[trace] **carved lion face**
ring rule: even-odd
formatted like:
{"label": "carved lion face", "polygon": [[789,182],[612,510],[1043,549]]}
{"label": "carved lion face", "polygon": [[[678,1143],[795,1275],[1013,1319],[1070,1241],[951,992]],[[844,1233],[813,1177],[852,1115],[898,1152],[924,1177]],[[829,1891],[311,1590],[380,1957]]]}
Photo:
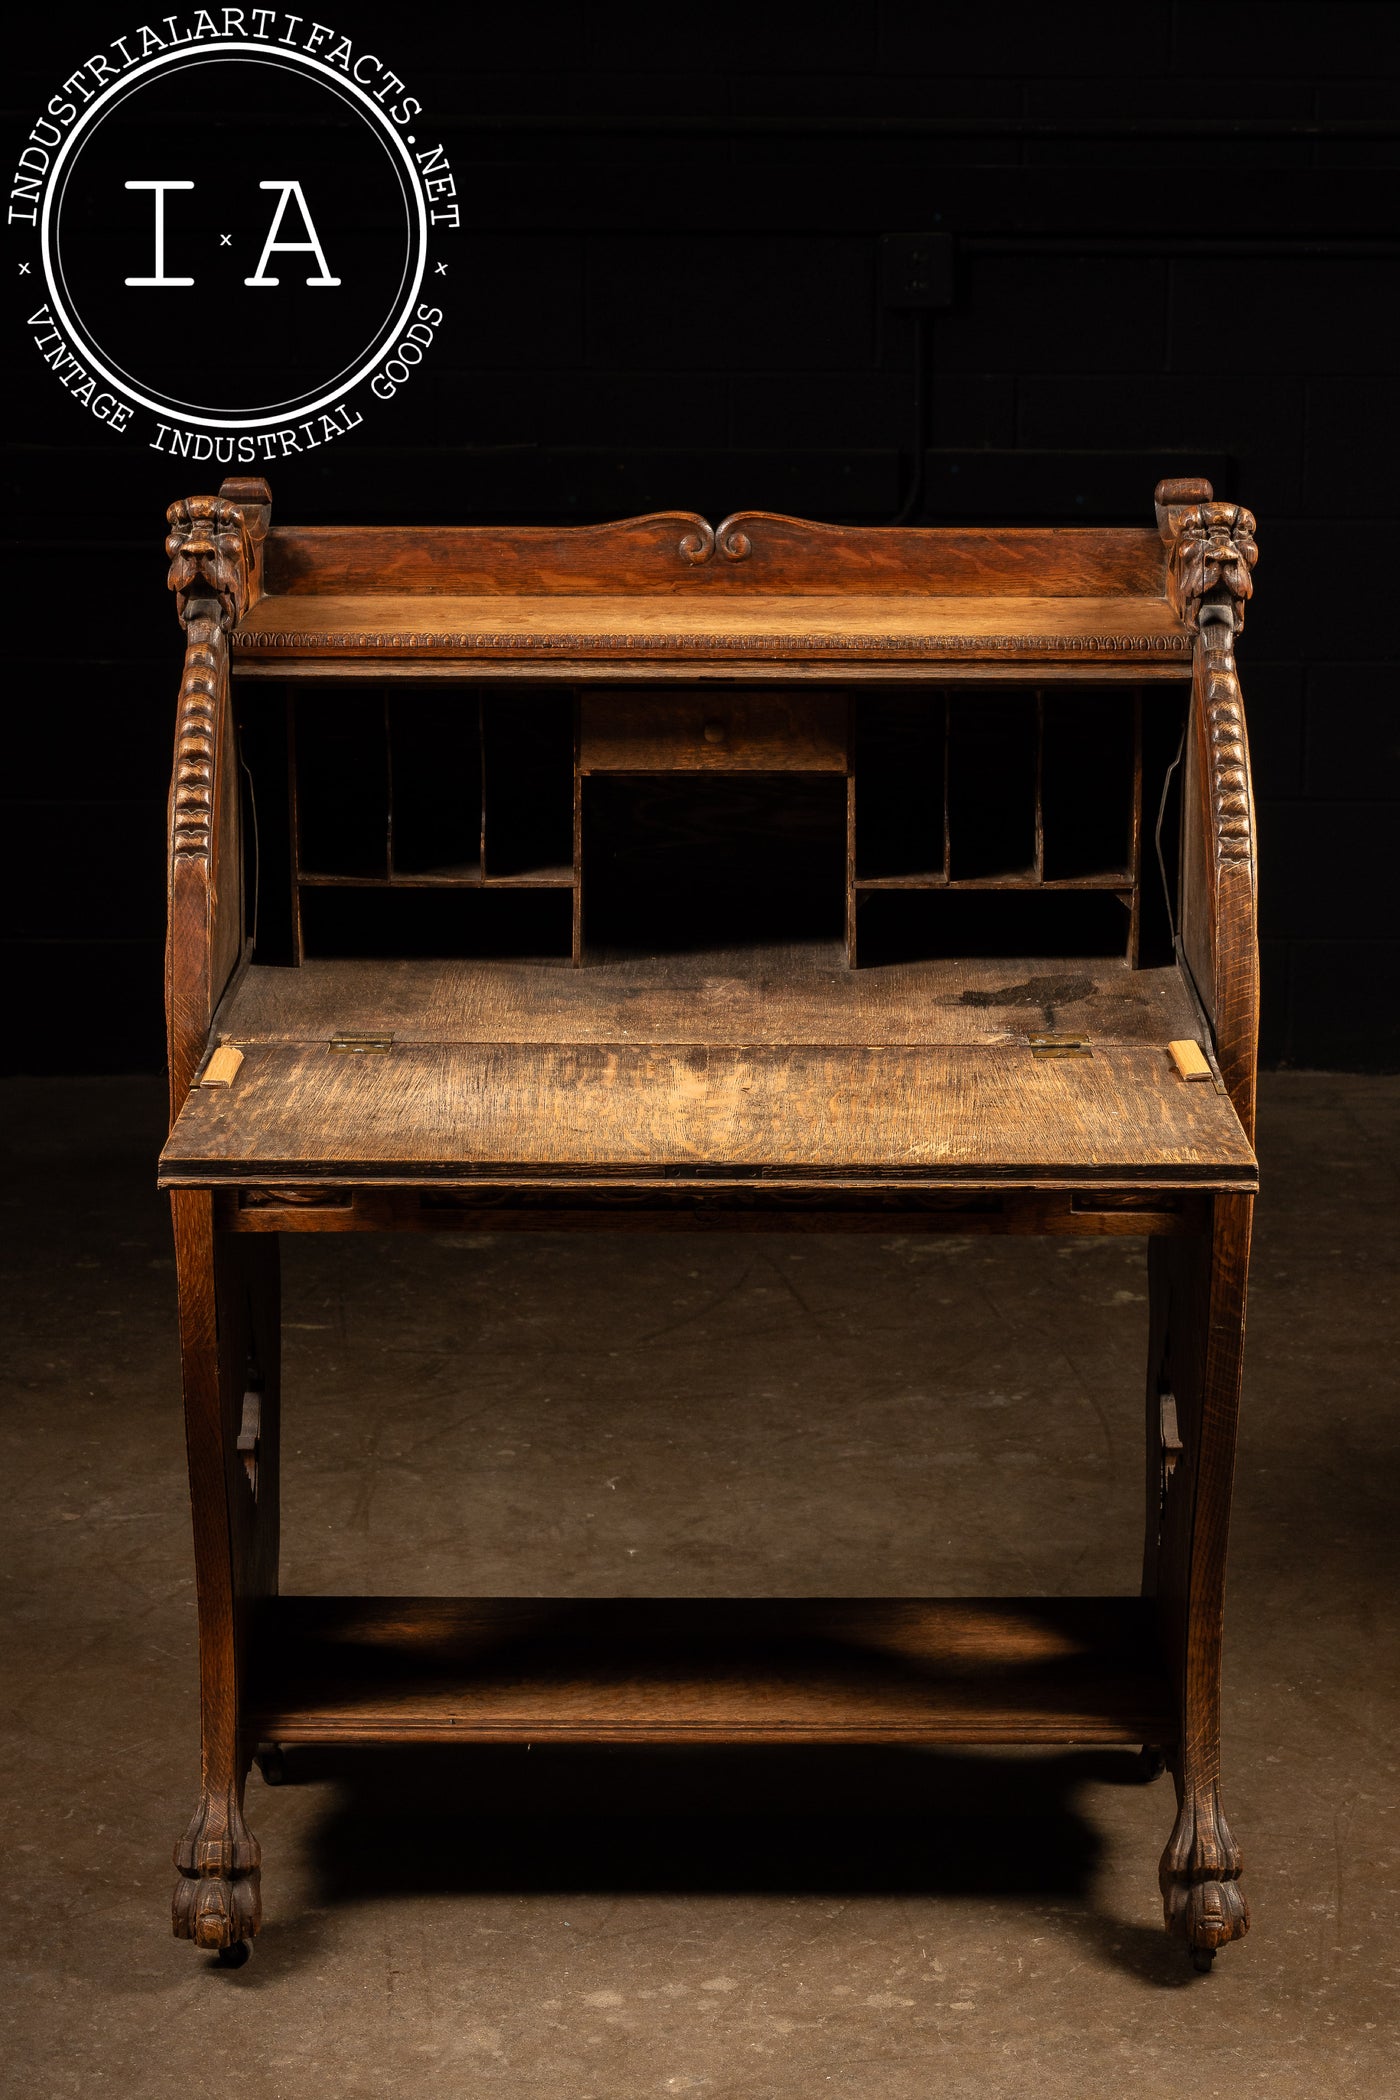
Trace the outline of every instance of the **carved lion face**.
{"label": "carved lion face", "polygon": [[1183,601],[1194,604],[1222,584],[1238,602],[1241,616],[1244,602],[1253,594],[1250,573],[1258,558],[1253,514],[1239,506],[1221,502],[1206,502],[1193,507],[1182,520],[1178,541],[1179,552],[1178,585]]}
{"label": "carved lion face", "polygon": [[242,512],[233,504],[219,497],[195,497],[175,502],[166,513],[170,529],[164,546],[170,559],[168,586],[177,592],[177,603],[183,616],[186,598],[202,588],[218,597],[223,611],[222,626],[232,627],[245,609],[248,556]]}

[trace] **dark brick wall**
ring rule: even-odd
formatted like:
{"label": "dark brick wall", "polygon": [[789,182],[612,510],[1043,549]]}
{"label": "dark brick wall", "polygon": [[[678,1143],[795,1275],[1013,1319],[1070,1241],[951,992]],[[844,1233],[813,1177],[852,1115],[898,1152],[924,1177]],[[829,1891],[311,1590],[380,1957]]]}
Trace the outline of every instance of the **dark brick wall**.
{"label": "dark brick wall", "polygon": [[[1140,0],[1024,7],[834,0],[704,11],[611,5],[548,9],[331,9],[349,35],[385,46],[448,144],[465,201],[439,346],[403,395],[356,438],[272,474],[279,514],[301,520],[592,520],[657,507],[767,507],[845,521],[889,520],[912,484],[915,330],[878,304],[877,239],[885,231],[947,230],[956,240],[956,304],[933,320],[922,518],[1144,522],[1159,473],[1204,470],[1259,514],[1262,554],[1242,657],[1260,804],[1267,1058],[1356,1069],[1400,1065],[1393,875],[1399,722],[1390,663],[1397,418],[1389,298],[1395,294],[1400,9],[1384,0]],[[160,553],[163,506],[199,473],[103,433],[59,392],[15,324],[3,349],[9,452],[5,980],[20,993],[6,1061],[32,1071],[158,1065],[163,816],[178,649]],[[70,65],[124,27],[105,10],[62,14],[8,90],[15,139]]]}

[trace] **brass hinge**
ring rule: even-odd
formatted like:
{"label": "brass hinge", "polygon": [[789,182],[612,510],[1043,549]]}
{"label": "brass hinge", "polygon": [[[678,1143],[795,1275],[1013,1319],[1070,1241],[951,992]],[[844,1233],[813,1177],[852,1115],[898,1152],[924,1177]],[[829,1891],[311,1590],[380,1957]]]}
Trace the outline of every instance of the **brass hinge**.
{"label": "brass hinge", "polygon": [[391,1051],[394,1039],[393,1032],[385,1033],[366,1031],[343,1030],[337,1032],[330,1038],[329,1047],[333,1052],[361,1055],[372,1054],[385,1054]]}
{"label": "brass hinge", "polygon": [[1033,1057],[1040,1059],[1072,1057],[1091,1057],[1093,1053],[1088,1038],[1082,1035],[1057,1033],[1032,1033],[1027,1037]]}

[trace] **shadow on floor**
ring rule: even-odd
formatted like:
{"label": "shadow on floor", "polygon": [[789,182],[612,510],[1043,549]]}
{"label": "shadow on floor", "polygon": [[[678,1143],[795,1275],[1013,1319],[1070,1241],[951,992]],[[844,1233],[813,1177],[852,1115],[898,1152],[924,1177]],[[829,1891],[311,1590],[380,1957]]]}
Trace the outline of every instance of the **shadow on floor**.
{"label": "shadow on floor", "polygon": [[[330,1908],[402,1895],[715,1894],[1044,1898],[1072,1907],[1076,1932],[1095,1943],[1106,1962],[1161,1985],[1187,1981],[1183,1950],[1157,1931],[1098,1914],[1093,1896],[1105,1842],[1078,1806],[1077,1795],[1089,1783],[1141,1786],[1144,1768],[1132,1750],[965,1755],[890,1748],[614,1749],[548,1747],[292,1749],[284,1753],[285,1784],[316,1783],[331,1789],[327,1808],[309,1832],[316,1907]],[[1171,1823],[1171,1781],[1159,1780],[1164,1842]],[[256,1779],[250,1784],[249,1819],[257,1824]],[[277,1952],[291,1959],[300,1924]]]}

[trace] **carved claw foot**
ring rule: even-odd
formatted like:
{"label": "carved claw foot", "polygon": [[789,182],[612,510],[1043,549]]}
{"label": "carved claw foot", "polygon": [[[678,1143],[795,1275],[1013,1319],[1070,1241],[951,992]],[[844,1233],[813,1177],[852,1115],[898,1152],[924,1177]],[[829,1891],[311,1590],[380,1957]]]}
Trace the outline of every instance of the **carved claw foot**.
{"label": "carved claw foot", "polygon": [[1230,1831],[1220,1803],[1218,1784],[1184,1789],[1173,1833],[1162,1859],[1159,1873],[1167,1930],[1187,1941],[1198,1969],[1208,1968],[1218,1948],[1244,1935],[1249,1925],[1249,1908],[1239,1882],[1243,1859]]}
{"label": "carved claw foot", "polygon": [[260,1846],[248,1831],[235,1792],[205,1795],[173,1857],[181,1875],[173,1893],[173,1933],[211,1951],[229,1950],[232,1962],[247,1958],[232,1956],[232,1950],[255,1934],[261,1922],[260,1883]]}

